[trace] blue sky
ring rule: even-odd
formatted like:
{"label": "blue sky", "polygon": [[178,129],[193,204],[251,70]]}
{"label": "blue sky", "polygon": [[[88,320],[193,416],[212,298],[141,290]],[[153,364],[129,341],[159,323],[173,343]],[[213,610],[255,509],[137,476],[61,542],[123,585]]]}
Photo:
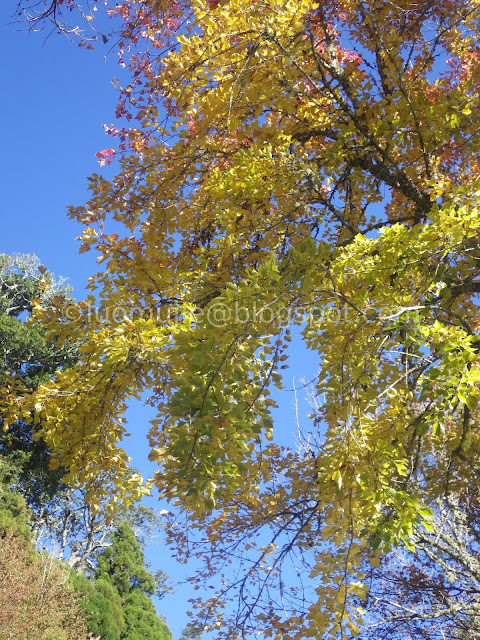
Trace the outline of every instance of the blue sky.
{"label": "blue sky", "polygon": [[[94,52],[79,48],[62,36],[55,34],[45,40],[45,33],[30,33],[20,26],[10,24],[9,11],[15,3],[9,0],[0,5],[0,42],[2,97],[0,108],[2,151],[0,158],[1,193],[0,210],[1,227],[0,253],[35,253],[47,267],[57,275],[67,276],[77,298],[82,298],[87,278],[97,270],[94,253],[79,254],[75,238],[80,232],[79,225],[66,217],[66,205],[81,204],[87,199],[87,176],[94,172],[110,173],[115,167],[99,169],[95,152],[112,145],[101,124],[114,122],[116,93],[111,83],[112,77],[127,73],[118,66],[115,52],[104,61],[106,49],[101,46]],[[128,409],[129,431],[136,435],[126,445],[135,465],[145,474],[151,473],[153,467],[146,462],[148,451],[144,436],[152,413],[137,402]],[[159,612],[165,614],[176,639],[187,622],[188,598],[195,593],[180,583],[175,592],[157,604]],[[168,550],[160,545],[150,547],[147,555],[153,567],[165,570],[175,581],[184,581],[188,568],[173,561]],[[295,413],[292,393],[287,392],[279,397],[281,408],[276,413],[278,427],[284,435],[294,432]],[[286,375],[286,386],[291,388],[294,375],[297,381],[313,373],[312,361],[296,343],[294,367]],[[301,421],[305,420],[306,407],[302,405],[300,413]]]}
{"label": "blue sky", "polygon": [[80,49],[61,36],[54,35],[45,42],[45,34],[28,32],[15,25],[4,26],[8,21],[8,5],[13,6],[13,2],[3,2],[0,10],[2,70],[2,98],[0,105],[2,136],[1,173],[1,190],[2,252],[34,252],[55,274],[68,276],[77,296],[81,296],[86,278],[95,268],[94,255],[79,256],[75,238],[79,231],[77,224],[66,218],[66,204],[82,204],[86,194],[87,175],[99,169],[95,153],[106,146],[107,140],[101,125],[112,118],[115,102],[115,91],[109,81],[119,68],[114,59],[105,64],[101,51],[93,52]]}

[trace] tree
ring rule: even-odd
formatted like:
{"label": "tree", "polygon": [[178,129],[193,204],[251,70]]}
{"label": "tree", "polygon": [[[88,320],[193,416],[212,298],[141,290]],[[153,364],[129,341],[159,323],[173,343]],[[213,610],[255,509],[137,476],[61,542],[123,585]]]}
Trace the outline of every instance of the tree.
{"label": "tree", "polygon": [[45,328],[38,323],[26,323],[36,303],[47,307],[60,300],[66,304],[74,302],[70,295],[71,288],[65,284],[65,280],[61,278],[57,281],[35,255],[12,255],[0,254],[0,342],[2,353],[0,372],[3,378],[6,374],[18,377],[33,386],[45,381],[60,367],[71,366],[75,360],[75,345],[63,345],[59,347],[48,343],[45,333]]}
{"label": "tree", "polygon": [[57,31],[66,35],[71,38],[78,39],[83,45],[90,41],[96,40],[98,36],[96,29],[90,24],[97,9],[97,0],[78,2],[74,0],[17,0],[12,17],[19,23],[23,23],[29,28],[36,31],[43,28],[48,28],[53,32]]}
{"label": "tree", "polygon": [[478,560],[479,544],[479,511],[478,490],[472,492],[464,491],[459,495],[449,495],[447,499],[437,499],[434,507],[435,517],[429,523],[429,529],[415,525],[411,539],[417,549],[415,554],[404,548],[385,558],[369,571],[368,592],[365,606],[368,612],[369,625],[359,636],[362,640],[390,638],[434,640],[442,640],[446,637],[458,640],[480,637],[480,603],[479,599],[480,567]]}
{"label": "tree", "polygon": [[24,498],[17,492],[13,491],[10,487],[14,480],[16,471],[13,465],[6,460],[0,457],[0,536],[4,537],[7,533],[21,539],[25,542],[31,542],[32,534],[28,525],[30,517],[30,514]]}
{"label": "tree", "polygon": [[121,599],[115,587],[108,580],[101,580],[95,581],[82,574],[71,573],[70,581],[76,592],[83,595],[85,599],[83,604],[87,626],[90,632],[104,640],[120,640],[122,630],[124,629],[124,619],[121,604]]}
{"label": "tree", "polygon": [[[12,18],[16,22],[33,31],[43,31],[47,33],[47,38],[53,33],[59,33],[82,46],[92,49],[97,41],[101,40],[104,45],[112,41],[116,44],[109,49],[118,47],[122,50],[131,43],[135,43],[143,29],[151,22],[152,7],[157,13],[162,7],[162,3],[158,1],[119,4],[106,0],[100,3],[96,0],[16,0],[13,4]],[[119,63],[124,64],[121,59]]]}
{"label": "tree", "polygon": [[[54,299],[61,299],[67,304],[71,302],[70,289],[61,278],[57,282],[34,255],[11,255],[0,254],[0,385],[10,384],[17,393],[30,393],[32,389],[52,378],[58,368],[71,366],[75,360],[75,345],[68,343],[61,346],[47,341],[44,327],[38,323],[27,323],[36,301],[48,307]],[[29,506],[36,510],[41,509],[60,487],[62,471],[52,472],[49,468],[51,453],[43,441],[35,438],[32,419],[19,420],[7,430],[0,430],[0,456],[16,469],[12,482],[28,501]]]}
{"label": "tree", "polygon": [[112,536],[111,545],[100,554],[95,572],[96,585],[110,585],[117,594],[121,608],[123,620],[120,636],[120,640],[171,640],[171,635],[166,623],[157,616],[152,600],[149,596],[156,592],[156,585],[154,577],[145,567],[144,554],[131,526],[127,521],[122,521]]}
{"label": "tree", "polygon": [[[62,485],[51,500],[43,505],[32,516],[30,524],[36,543],[48,548],[57,559],[66,561],[75,572],[89,572],[95,569],[97,557],[105,549],[111,545],[111,534],[123,519],[127,519],[138,540],[143,545],[147,539],[150,543],[158,541],[164,526],[163,513],[141,504],[131,506],[127,513],[116,514],[110,519],[106,519],[102,510],[95,510],[86,502],[85,492],[67,485]],[[169,592],[168,576],[162,570],[157,570],[154,575],[156,582],[156,595],[160,597]],[[103,482],[107,490],[111,483],[106,477]],[[130,473],[137,473],[134,469]]]}
{"label": "tree", "polygon": [[[86,504],[81,493],[61,482],[61,469],[54,474],[49,470],[50,452],[43,442],[36,440],[32,420],[17,422],[0,436],[0,534],[6,562],[2,567],[4,590],[2,601],[11,600],[0,623],[0,628],[11,637],[33,638],[38,636],[50,640],[60,640],[85,631],[77,602],[59,587],[66,581],[66,568],[54,560],[54,556],[62,560],[68,556],[68,564],[77,571],[95,568],[95,557],[110,544],[109,535],[114,530],[115,522],[107,522]],[[75,346],[48,342],[42,325],[27,321],[36,302],[48,306],[55,297],[69,303],[68,290],[62,282],[57,283],[35,256],[2,256],[0,260],[0,345],[3,352],[0,373],[4,381],[21,382],[17,387],[26,393],[54,376],[56,369],[74,362]],[[84,607],[90,623],[90,630],[105,640],[118,640],[124,625],[120,596],[111,583],[101,579],[94,583],[83,575],[72,579],[75,589],[86,597]],[[129,511],[129,520],[141,535],[150,534],[159,524],[159,517],[148,507],[137,506]],[[28,569],[28,545],[33,539],[54,546],[53,553],[36,558]],[[63,611],[70,604],[80,621],[76,627]],[[37,607],[45,607],[45,598],[51,598],[50,605],[35,622],[29,622],[30,617],[38,616]],[[162,572],[157,572],[157,585],[160,593],[166,578]],[[17,547],[22,540],[27,552]],[[25,578],[25,582],[20,589],[17,582]],[[25,500],[33,507],[33,511],[28,509]]]}
{"label": "tree", "polygon": [[[66,326],[59,307],[38,312],[57,339],[83,337],[78,364],[18,403],[12,393],[4,395],[7,422],[36,413],[41,434],[70,475],[84,483],[93,502],[105,498],[96,482],[99,472],[127,469],[128,459],[118,445],[125,433],[122,415],[129,397],[138,397],[148,388],[157,413],[150,432],[151,456],[160,466],[154,480],[162,495],[181,500],[190,532],[198,532],[209,563],[198,579],[213,579],[233,557],[241,557],[238,578],[222,585],[199,609],[201,623],[224,636],[254,632],[281,638],[356,636],[363,615],[357,601],[366,595],[365,566],[401,542],[411,546],[416,524],[430,519],[437,496],[478,486],[478,386],[479,198],[478,171],[479,20],[476,0],[452,0],[387,3],[373,0],[251,2],[195,0],[191,3],[167,3],[168,25],[155,2],[143,32],[146,51],[131,58],[132,82],[122,89],[117,115],[135,120],[135,127],[110,129],[120,141],[121,170],[112,182],[93,175],[89,204],[71,211],[84,226],[83,250],[94,248],[106,268],[93,279],[100,308],[92,314],[93,298],[78,305],[79,318]],[[272,443],[270,388],[280,384],[292,322],[319,361],[315,392],[319,402],[311,432],[319,446],[287,451]],[[150,490],[140,477],[121,478],[111,500],[119,504]],[[282,568],[290,556],[296,579],[286,588]],[[231,593],[239,604],[231,619],[221,609]],[[187,553],[186,534],[173,528],[172,536]],[[107,162],[115,153],[108,148],[100,157]],[[139,5],[126,1],[130,16]]]}
{"label": "tree", "polygon": [[132,589],[138,588],[145,593],[153,594],[155,590],[153,576],[144,568],[144,555],[131,527],[125,520],[113,534],[111,546],[104,551],[99,558],[95,574],[97,578],[105,577],[114,585],[122,596],[130,593]]}

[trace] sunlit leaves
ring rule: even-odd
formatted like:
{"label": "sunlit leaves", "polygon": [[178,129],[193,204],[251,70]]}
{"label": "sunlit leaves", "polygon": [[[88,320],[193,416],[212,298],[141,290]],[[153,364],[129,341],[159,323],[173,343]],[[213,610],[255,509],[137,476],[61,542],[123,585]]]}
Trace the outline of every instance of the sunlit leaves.
{"label": "sunlit leaves", "polygon": [[[251,558],[238,582],[222,590],[225,599],[252,581],[263,594],[257,609],[246,599],[232,622],[221,616],[222,597],[197,605],[203,622],[226,636],[230,630],[259,625],[267,637],[355,637],[361,622],[364,568],[401,541],[408,546],[414,525],[431,517],[427,507],[436,494],[463,486],[477,462],[479,237],[478,60],[478,3],[454,1],[393,4],[375,0],[316,3],[308,1],[196,2],[165,7],[165,16],[153,11],[141,37],[147,49],[131,57],[132,82],[123,89],[117,115],[135,121],[135,126],[110,130],[122,157],[118,175],[111,182],[94,175],[88,206],[70,210],[83,225],[82,250],[95,249],[105,269],[91,280],[94,298],[78,305],[76,317],[37,310],[54,337],[82,336],[80,365],[64,372],[15,409],[15,415],[35,411],[42,419],[40,432],[71,476],[88,486],[92,497],[102,492],[96,481],[98,469],[113,475],[129,463],[119,444],[126,431],[122,418],[128,399],[148,392],[156,413],[150,433],[151,459],[159,465],[153,481],[164,496],[176,500],[190,512],[189,527],[206,530],[207,564],[202,580],[221,572],[225,557]],[[312,385],[315,406],[311,445],[292,453],[272,444],[271,389],[279,387],[292,325],[318,360],[319,373]],[[302,571],[311,576],[311,587],[292,586],[288,607],[279,577],[287,554],[300,554]],[[118,480],[117,503],[136,497],[150,485],[124,475]],[[134,2],[124,4],[128,23],[139,8]],[[173,533],[180,550],[190,548],[180,532]]]}

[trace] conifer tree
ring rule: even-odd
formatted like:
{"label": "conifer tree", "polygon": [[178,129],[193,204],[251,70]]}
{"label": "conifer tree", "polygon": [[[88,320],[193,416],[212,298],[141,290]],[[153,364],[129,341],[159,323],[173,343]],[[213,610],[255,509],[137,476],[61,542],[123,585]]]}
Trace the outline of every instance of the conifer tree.
{"label": "conifer tree", "polygon": [[120,640],[170,640],[171,634],[166,624],[156,613],[154,605],[150,597],[155,594],[155,581],[153,575],[146,569],[144,554],[131,526],[127,521],[123,521],[112,535],[111,546],[104,550],[99,557],[95,574],[97,587],[105,592],[106,585],[110,585],[118,595],[120,599],[123,618],[123,627],[120,633]]}

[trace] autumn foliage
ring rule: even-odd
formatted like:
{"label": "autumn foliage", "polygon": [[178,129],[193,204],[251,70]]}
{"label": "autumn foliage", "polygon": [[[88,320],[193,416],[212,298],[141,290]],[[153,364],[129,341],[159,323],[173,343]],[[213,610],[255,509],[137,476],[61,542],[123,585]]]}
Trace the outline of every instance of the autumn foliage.
{"label": "autumn foliage", "polygon": [[[120,88],[119,127],[109,127],[121,164],[112,182],[93,175],[89,203],[70,212],[83,224],[82,250],[95,249],[104,268],[92,281],[97,296],[78,305],[75,319],[61,307],[37,312],[59,340],[81,335],[80,362],[19,403],[6,396],[2,401],[10,421],[36,412],[39,431],[71,479],[87,485],[92,501],[103,499],[99,470],[121,478],[111,498],[117,505],[150,490],[140,477],[116,473],[129,463],[119,444],[126,431],[123,415],[128,400],[148,390],[157,414],[150,431],[151,457],[160,466],[153,482],[164,496],[176,498],[185,510],[189,531],[198,531],[208,568],[198,578],[224,580],[211,599],[197,607],[204,625],[223,634],[260,629],[266,638],[355,637],[362,622],[366,567],[402,541],[409,547],[414,526],[431,518],[435,497],[477,482],[480,361],[478,355],[479,229],[479,4],[476,0],[364,1],[267,0],[188,3],[124,2],[116,11],[127,22],[142,25],[130,42],[131,83]],[[318,360],[319,373],[312,385],[315,402],[309,445],[288,451],[273,443],[270,389],[281,386],[292,325]],[[301,578],[285,590],[281,566],[291,556]],[[228,584],[223,565],[229,554],[241,560],[239,578]],[[191,550],[184,530],[171,533],[180,549]],[[221,609],[230,596],[239,604],[232,618]],[[110,146],[100,159],[113,157]]]}

